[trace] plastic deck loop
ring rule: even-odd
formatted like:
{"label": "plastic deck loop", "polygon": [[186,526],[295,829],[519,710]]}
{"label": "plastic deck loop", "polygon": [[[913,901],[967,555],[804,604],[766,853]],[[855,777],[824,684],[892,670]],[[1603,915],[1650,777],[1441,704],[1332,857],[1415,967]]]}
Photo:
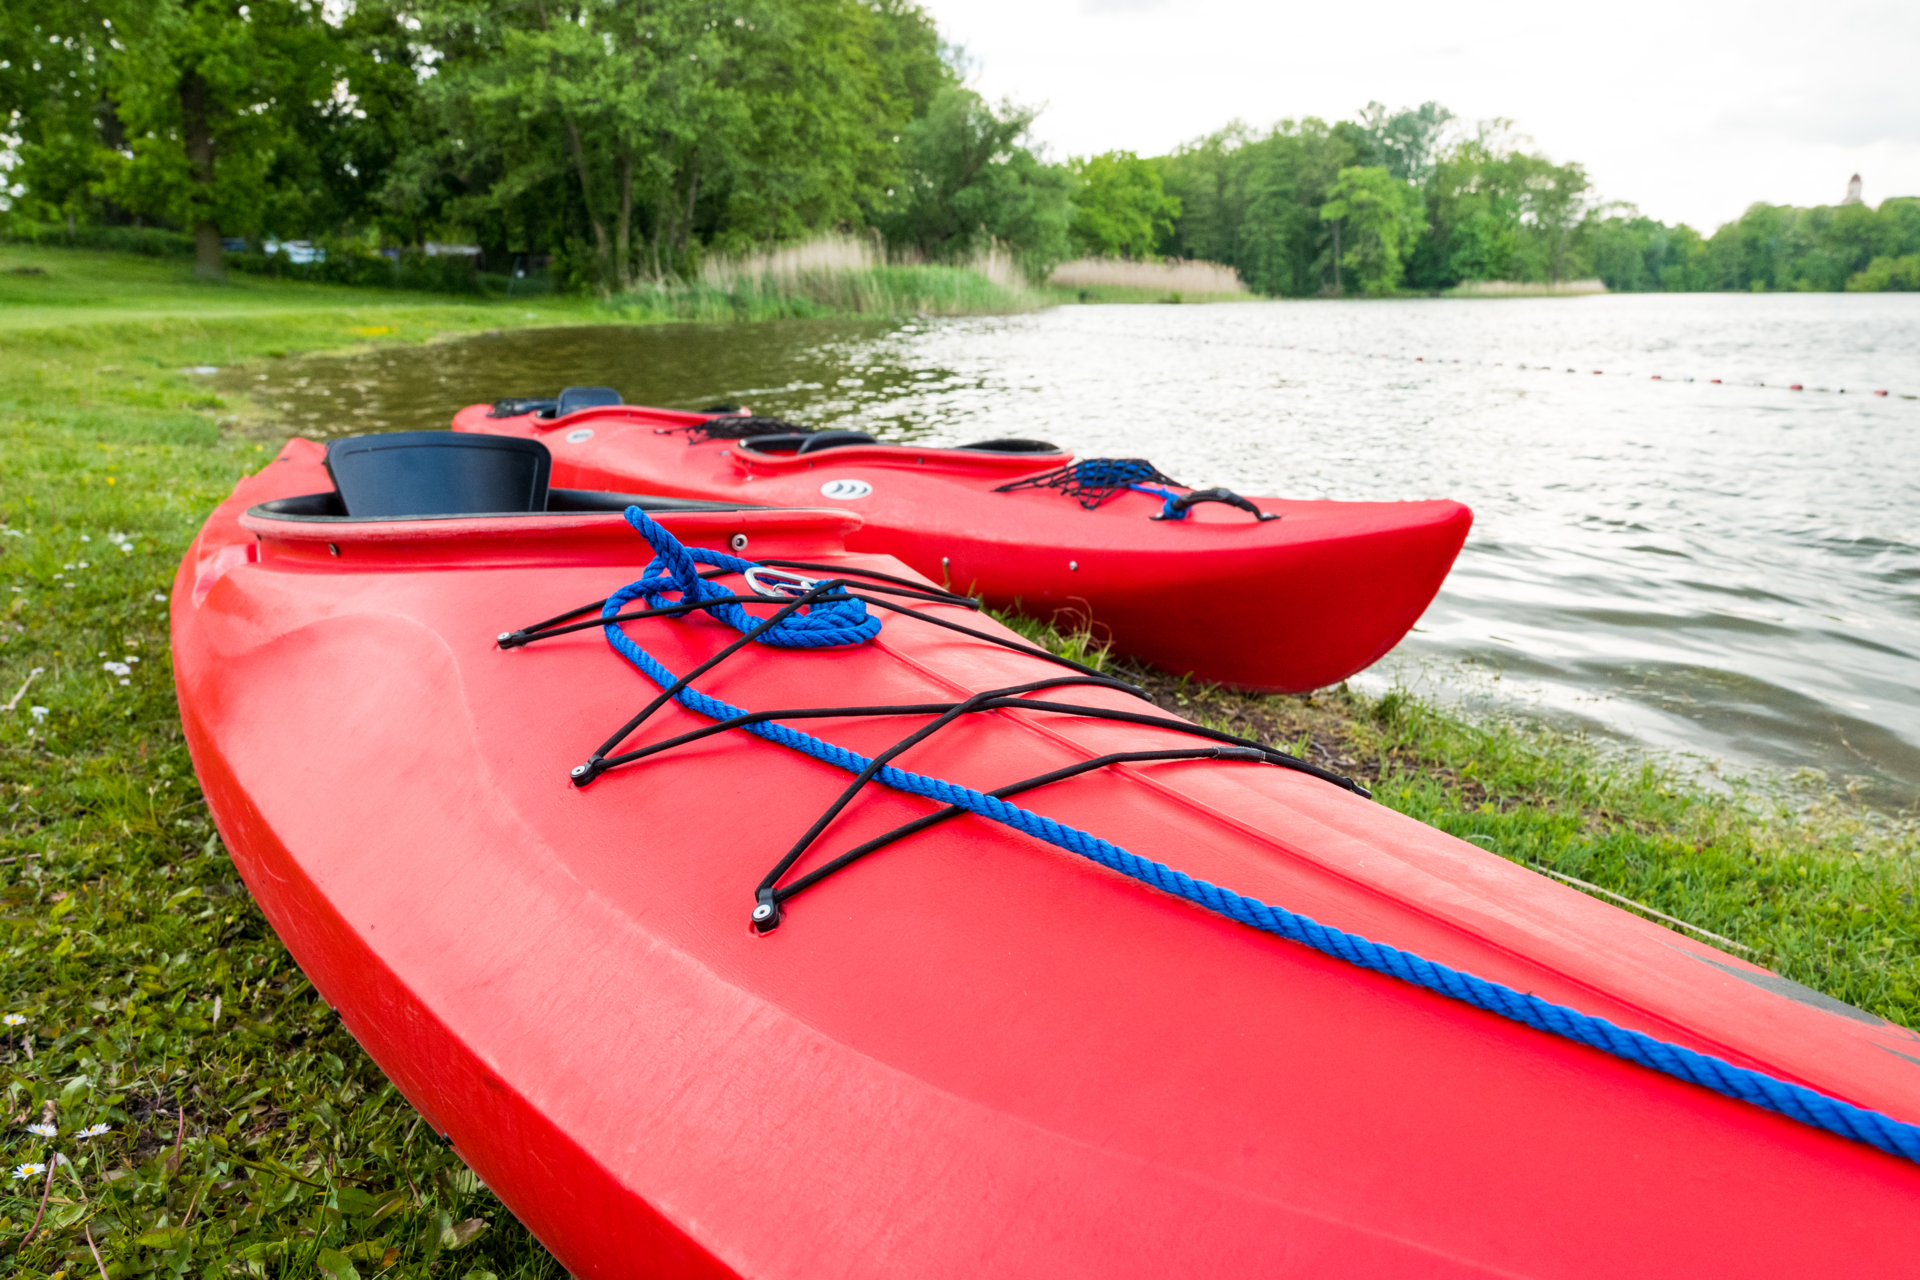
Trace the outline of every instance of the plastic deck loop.
{"label": "plastic deck loop", "polygon": [[[1362,968],[1399,979],[1435,993],[1920,1164],[1920,1127],[1558,1004],[1234,892],[969,787],[885,765],[872,772],[873,779],[888,787],[972,812],[1218,914]],[[602,616],[612,616],[627,599],[668,591],[723,595],[697,576],[695,561],[743,571],[753,563],[685,546],[635,507],[626,516],[659,553],[644,577],[607,600]],[[856,775],[868,770],[873,760],[773,721],[743,725],[744,730]],[[663,690],[676,687],[679,679],[611,623],[605,628],[610,644]],[[686,686],[674,698],[690,710],[716,720],[746,716],[748,712]],[[811,636],[799,648],[858,643],[878,630],[878,620],[869,618],[871,632],[835,622],[831,639],[826,626],[799,632]],[[735,605],[717,605],[710,611],[744,632],[761,623]],[[780,627],[759,637],[771,644]]]}
{"label": "plastic deck loop", "polygon": [[1232,506],[1250,513],[1261,523],[1280,519],[1280,515],[1264,512],[1251,501],[1225,488],[1215,488],[1194,491],[1182,496],[1165,488],[1139,483],[1131,483],[1127,488],[1163,499],[1162,511],[1149,518],[1158,521],[1184,521],[1194,505],[1205,502],[1214,502]]}

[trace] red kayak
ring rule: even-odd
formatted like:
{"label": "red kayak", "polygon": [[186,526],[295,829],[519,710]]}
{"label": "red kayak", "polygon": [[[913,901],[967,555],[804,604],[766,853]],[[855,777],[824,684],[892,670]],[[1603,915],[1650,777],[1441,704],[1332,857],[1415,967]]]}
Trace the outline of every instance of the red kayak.
{"label": "red kayak", "polygon": [[805,432],[772,419],[689,413],[620,405],[617,395],[578,396],[569,399],[470,406],[456,414],[453,429],[539,439],[551,449],[556,484],[712,500],[794,506],[839,505],[863,518],[849,548],[892,555],[933,580],[977,594],[993,607],[1090,623],[1119,650],[1174,673],[1259,691],[1296,692],[1336,683],[1378,661],[1410,630],[1436,594],[1469,532],[1471,511],[1453,501],[1366,503],[1241,498],[1224,490],[1187,491],[1140,459],[1075,459],[1044,441],[994,440],[956,449],[887,444],[855,431]]}
{"label": "red kayak", "polygon": [[1163,714],[1116,682],[1045,657],[890,558],[846,550],[860,517],[846,510],[624,508],[621,497],[548,489],[543,452],[484,458],[463,479],[450,432],[321,448],[297,439],[214,513],[182,563],[171,603],[178,691],[197,772],[239,871],[304,971],[398,1088],[576,1277],[1155,1277],[1253,1274],[1370,1277],[1862,1276],[1911,1274],[1920,1188],[1920,1036],[1567,888],[1375,804],[1330,774]]}

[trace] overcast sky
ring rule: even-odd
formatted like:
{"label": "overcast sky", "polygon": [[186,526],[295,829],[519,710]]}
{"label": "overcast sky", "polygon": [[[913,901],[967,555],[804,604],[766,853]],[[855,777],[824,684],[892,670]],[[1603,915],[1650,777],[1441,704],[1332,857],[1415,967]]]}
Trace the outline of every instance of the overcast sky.
{"label": "overcast sky", "polygon": [[1754,201],[1805,205],[1839,202],[1851,173],[1862,173],[1869,204],[1891,195],[1920,195],[1920,0],[1808,4],[1630,0],[1608,5],[1472,0],[1454,4],[1392,0],[1366,5],[1288,5],[1236,0],[929,0],[944,37],[965,47],[980,92],[1045,107],[1035,132],[1054,158],[1120,149],[1155,155],[1239,117],[1262,127],[1287,117],[1347,118],[1371,99],[1396,108],[1436,99],[1466,121],[1506,116],[1552,160],[1584,163],[1601,197],[1635,203],[1647,214],[1710,231]]}

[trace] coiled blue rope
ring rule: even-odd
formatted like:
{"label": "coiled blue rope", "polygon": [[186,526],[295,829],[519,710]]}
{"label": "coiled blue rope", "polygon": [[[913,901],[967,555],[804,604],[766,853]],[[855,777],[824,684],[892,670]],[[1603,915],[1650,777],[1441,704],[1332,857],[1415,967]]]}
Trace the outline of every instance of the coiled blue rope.
{"label": "coiled blue rope", "polygon": [[[955,783],[884,765],[873,777],[890,788],[969,811],[1251,927],[1304,945],[1321,953],[1422,988],[1920,1164],[1920,1127],[1567,1007],[1225,889],[1018,806]],[[658,553],[641,579],[609,598],[601,616],[612,617],[625,602],[643,594],[654,608],[667,590],[702,599],[727,594],[696,576],[695,562],[744,572],[753,562],[681,545],[672,534],[635,507],[626,516]],[[786,625],[767,630],[759,639],[792,647],[828,647],[860,643],[878,633],[879,623],[855,600],[861,622],[840,604],[815,606],[788,635],[774,638]],[[848,772],[859,773],[872,763],[867,757],[778,723],[744,725],[745,731]],[[675,675],[611,623],[604,628],[611,646],[663,690],[677,683]],[[675,699],[693,712],[717,720],[746,715],[742,709],[688,687]],[[744,633],[758,623],[737,605],[714,607],[708,611]],[[824,612],[831,621],[807,625]]]}
{"label": "coiled blue rope", "polygon": [[[689,548],[636,506],[627,508],[626,519],[647,539],[657,553],[639,580],[623,588],[607,600],[602,617],[610,616],[636,597],[643,597],[652,608],[666,607],[665,592],[680,592],[682,602],[723,598],[732,594],[699,577],[696,563],[740,573],[759,566],[754,562],[699,548]],[[789,648],[841,647],[864,642],[879,633],[882,624],[859,599],[844,597],[812,603],[806,613],[793,613],[757,637],[760,643]],[[761,622],[736,603],[707,605],[704,611],[744,634]],[[618,628],[610,626],[608,632],[618,634]]]}

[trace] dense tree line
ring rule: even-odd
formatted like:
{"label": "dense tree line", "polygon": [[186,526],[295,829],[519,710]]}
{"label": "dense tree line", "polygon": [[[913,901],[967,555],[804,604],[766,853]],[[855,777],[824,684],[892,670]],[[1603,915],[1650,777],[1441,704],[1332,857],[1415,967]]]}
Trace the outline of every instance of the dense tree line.
{"label": "dense tree line", "polygon": [[1033,112],[985,101],[964,86],[927,13],[907,0],[6,0],[0,14],[0,147],[11,222],[83,230],[156,227],[192,237],[202,273],[220,274],[233,238],[326,238],[339,279],[375,278],[384,269],[374,250],[443,241],[477,242],[495,267],[539,254],[569,286],[617,289],[694,270],[705,255],[776,244],[835,229],[882,235],[898,253],[951,261],[998,242],[1039,275],[1067,255],[1200,258],[1236,266],[1252,289],[1272,296],[1437,291],[1475,280],[1553,281],[1597,276],[1616,289],[1920,288],[1920,200],[1805,210],[1759,205],[1708,237],[1596,201],[1584,169],[1533,153],[1500,120],[1465,129],[1438,103],[1394,112],[1375,102],[1347,121],[1294,120],[1260,131],[1238,123],[1156,158],[1117,152],[1052,164],[1027,143]]}
{"label": "dense tree line", "polygon": [[1857,203],[1809,208],[1756,204],[1706,238],[1684,225],[1670,227],[1629,212],[1594,217],[1585,229],[1585,245],[1594,273],[1612,288],[1627,290],[1920,290],[1920,197],[1886,199],[1876,208]]}

